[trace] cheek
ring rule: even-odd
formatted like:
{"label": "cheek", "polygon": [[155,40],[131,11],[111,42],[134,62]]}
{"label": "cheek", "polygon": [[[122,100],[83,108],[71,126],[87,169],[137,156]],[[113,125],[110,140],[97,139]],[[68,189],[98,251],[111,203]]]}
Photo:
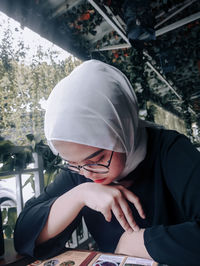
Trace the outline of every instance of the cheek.
{"label": "cheek", "polygon": [[125,154],[119,153],[120,154],[116,154],[116,156],[112,159],[114,159],[113,162],[111,171],[111,175],[114,177],[116,177],[120,175],[120,174],[123,170],[125,166],[126,157]]}

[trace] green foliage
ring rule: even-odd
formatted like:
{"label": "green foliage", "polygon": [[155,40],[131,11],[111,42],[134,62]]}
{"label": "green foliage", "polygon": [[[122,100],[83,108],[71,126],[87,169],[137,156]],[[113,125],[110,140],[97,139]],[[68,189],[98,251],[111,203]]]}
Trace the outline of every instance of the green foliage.
{"label": "green foliage", "polygon": [[[44,51],[43,47],[38,46],[36,54],[33,54],[31,61],[27,64],[26,59],[26,55],[29,48],[25,46],[23,40],[19,40],[17,49],[13,47],[13,39],[12,32],[9,26],[3,33],[3,37],[0,42],[0,110],[1,114],[0,119],[0,134],[2,137],[0,140],[0,160],[1,166],[0,171],[9,171],[25,169],[33,160],[32,152],[37,152],[42,156],[44,164],[44,171],[45,185],[49,184],[53,179],[54,175],[57,170],[54,165],[56,158],[44,142],[43,124],[44,122],[44,111],[41,106],[40,101],[46,101],[53,88],[60,80],[68,75],[81,61],[71,56],[61,62],[57,60],[58,53],[52,49]],[[34,179],[31,173],[29,178],[24,185],[30,183],[34,191]],[[3,178],[9,178],[12,176],[2,177]]]}
{"label": "green foliage", "polygon": [[147,120],[154,122],[155,122],[154,117],[156,111],[156,107],[154,105],[150,105],[147,109]]}
{"label": "green foliage", "polygon": [[35,188],[34,175],[31,173],[28,179],[27,179],[22,187],[22,189],[30,183],[32,189],[35,193]]}
{"label": "green foliage", "polygon": [[[30,143],[30,146],[17,146],[10,141],[6,140],[1,137],[0,140],[0,162],[2,165],[0,171],[5,172],[5,171],[22,170],[26,168],[28,164],[34,162],[32,153],[36,152],[42,156],[44,169],[44,182],[45,186],[52,182],[55,176],[55,173],[57,173],[57,169],[56,165],[61,162],[61,159],[54,155],[50,149],[48,145],[44,144],[43,140],[38,140],[38,138],[31,134],[29,134],[26,136]],[[4,238],[13,238],[13,234],[16,221],[17,217],[16,207],[2,207],[2,219]],[[30,183],[34,192],[35,190],[34,175],[30,173],[30,177],[28,178],[23,186],[23,188]],[[0,177],[3,178],[9,178],[13,176]]]}
{"label": "green foliage", "polygon": [[[19,40],[17,49],[13,47],[13,39],[12,32],[9,27],[3,33],[3,37],[0,41],[0,113],[0,136],[0,158],[1,172],[26,169],[27,165],[33,162],[33,152],[37,152],[42,156],[44,163],[44,171],[45,185],[49,184],[54,178],[57,169],[54,164],[59,161],[44,142],[43,125],[44,115],[44,111],[41,106],[40,101],[45,101],[53,88],[60,80],[68,75],[81,61],[71,56],[64,60],[59,62],[56,60],[58,53],[53,50],[44,51],[42,47],[38,45],[37,53],[33,55],[31,61],[27,64],[26,59],[26,55],[29,48],[25,47],[23,40]],[[4,237],[9,238],[13,238],[13,232],[16,219],[16,208],[3,208],[3,223]],[[31,173],[23,187],[30,183],[33,190],[35,190],[34,177]],[[13,177],[10,175],[0,179]]]}
{"label": "green foliage", "polygon": [[[26,136],[30,143],[30,146],[17,146],[10,141],[4,139],[0,136],[0,162],[2,165],[0,171],[5,172],[5,171],[22,170],[26,168],[28,164],[32,163],[34,161],[31,153],[36,152],[42,156],[44,169],[44,182],[45,186],[52,182],[55,176],[55,173],[57,173],[57,169],[56,165],[61,162],[61,159],[54,155],[50,149],[48,145],[44,144],[43,140],[38,140],[38,138],[31,134],[29,134]],[[16,207],[2,207],[2,219],[4,238],[9,238],[7,239],[13,238],[13,234],[16,221],[17,215]],[[30,183],[34,192],[35,190],[34,175],[30,173],[30,177],[28,178],[23,186],[23,188]],[[5,178],[9,178],[12,176],[6,176]]]}
{"label": "green foliage", "polygon": [[7,207],[2,207],[2,220],[3,228],[4,238],[9,238],[7,239],[13,238],[13,234],[15,225],[17,218],[17,214],[16,207],[11,207],[5,208]]}
{"label": "green foliage", "polygon": [[[17,146],[10,141],[0,138],[0,162],[2,165],[0,169],[0,172],[12,171],[17,170],[19,171],[25,169],[27,165],[34,162],[33,156],[33,152],[38,153],[42,157],[44,174],[44,180],[45,186],[52,182],[56,173],[58,172],[57,164],[61,162],[61,158],[53,154],[48,145],[45,144],[43,140],[41,140],[37,135],[36,137],[32,134],[25,135],[29,142],[30,146]],[[23,187],[30,183],[34,192],[35,190],[34,177],[31,173],[30,176],[25,183]],[[4,179],[12,177],[10,174],[9,176],[1,177],[1,179]]]}
{"label": "green foliage", "polygon": [[13,38],[11,30],[9,28],[3,33],[3,37],[0,43],[0,110],[1,114],[0,119],[0,135],[19,145],[23,144],[27,144],[27,140],[25,136],[30,133],[35,135],[39,134],[41,139],[44,139],[43,127],[44,119],[44,109],[42,109],[40,102],[47,100],[48,97],[53,88],[60,80],[68,75],[81,61],[71,56],[62,61],[57,61],[58,52],[54,51],[53,49],[44,51],[43,47],[39,46],[38,45],[36,54],[33,55],[31,61],[27,65],[26,56],[28,49],[24,44],[22,39],[19,41],[17,50],[13,48]]}
{"label": "green foliage", "polygon": [[27,146],[18,146],[8,140],[4,140],[4,138],[0,138],[0,163],[3,165],[0,167],[0,171],[3,172],[7,171],[20,170],[26,168],[26,166],[32,162],[33,162],[32,152],[32,148]]}
{"label": "green foliage", "polygon": [[[36,152],[40,155],[41,155],[43,161],[44,177],[44,182],[45,186],[49,184],[54,180],[55,174],[56,174],[58,170],[57,165],[58,164],[61,162],[61,158],[53,154],[51,150],[48,145],[45,144],[43,140],[38,139],[38,138],[31,134],[28,134],[27,137],[31,143],[32,147],[34,152]],[[30,182],[32,187],[34,188],[34,185],[33,178],[31,175],[30,177],[27,181],[27,183]]]}

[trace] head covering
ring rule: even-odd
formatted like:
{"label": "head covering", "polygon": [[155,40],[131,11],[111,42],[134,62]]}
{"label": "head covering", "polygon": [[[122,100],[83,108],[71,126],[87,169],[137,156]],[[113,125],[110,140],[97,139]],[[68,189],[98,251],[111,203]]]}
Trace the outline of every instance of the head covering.
{"label": "head covering", "polygon": [[135,169],[138,164],[143,160],[146,154],[146,133],[143,122],[141,124],[138,115],[138,106],[136,96],[130,82],[124,74],[116,68],[97,60],[90,60],[83,63],[79,66],[68,76],[59,82],[55,87],[48,98],[45,119],[45,134],[51,149],[54,153],[58,153],[52,143],[52,140],[58,140],[72,142],[114,151],[119,152],[126,153],[126,162],[124,170],[119,178],[123,177]]}

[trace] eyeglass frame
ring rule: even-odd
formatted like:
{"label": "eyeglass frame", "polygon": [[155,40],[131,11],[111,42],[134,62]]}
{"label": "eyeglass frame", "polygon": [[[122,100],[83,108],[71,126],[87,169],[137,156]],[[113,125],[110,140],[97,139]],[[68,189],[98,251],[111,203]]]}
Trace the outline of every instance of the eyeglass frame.
{"label": "eyeglass frame", "polygon": [[[65,164],[59,164],[56,166],[62,170],[67,171],[69,171],[74,173],[78,173],[79,174],[81,169],[83,169],[89,172],[100,174],[105,174],[109,172],[110,168],[109,168],[111,163],[114,151],[112,151],[111,154],[110,158],[107,162],[108,164],[106,165],[97,163],[87,164],[81,165],[83,166],[79,165],[75,166],[70,164],[66,162]],[[91,170],[84,168],[86,166],[101,166],[107,168],[107,171],[103,172],[100,172]],[[73,170],[68,168],[71,167],[76,169],[79,171]],[[59,157],[59,154],[58,155]]]}

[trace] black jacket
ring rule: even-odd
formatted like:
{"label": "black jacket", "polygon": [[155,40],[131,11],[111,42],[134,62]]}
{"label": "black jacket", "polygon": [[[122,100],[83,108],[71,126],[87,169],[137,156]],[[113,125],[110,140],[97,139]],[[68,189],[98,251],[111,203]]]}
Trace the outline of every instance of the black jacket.
{"label": "black jacket", "polygon": [[[135,193],[140,199],[146,215],[146,220],[141,219],[134,206],[130,204],[135,219],[140,228],[146,228],[144,235],[144,240],[146,248],[150,255],[155,261],[171,265],[200,265],[200,154],[197,150],[186,137],[174,131],[148,128],[148,140],[147,155],[137,168],[125,178],[134,180],[133,185],[129,189]],[[35,248],[35,242],[47,219],[52,204],[62,194],[76,186],[84,182],[92,182],[83,176],[66,172],[61,172],[56,178],[54,182],[47,187],[44,192],[37,198],[33,198],[27,202],[25,207],[18,219],[15,230],[15,245],[16,249],[19,253],[33,255],[38,257],[53,256],[60,250],[61,251],[73,231],[79,224],[83,215],[90,233],[96,241],[101,251],[108,252],[114,252],[119,239],[124,230],[113,216],[111,222],[106,222],[102,214],[92,210],[85,206],[72,224],[56,237]],[[63,206],[63,211],[67,211],[67,206]]]}

